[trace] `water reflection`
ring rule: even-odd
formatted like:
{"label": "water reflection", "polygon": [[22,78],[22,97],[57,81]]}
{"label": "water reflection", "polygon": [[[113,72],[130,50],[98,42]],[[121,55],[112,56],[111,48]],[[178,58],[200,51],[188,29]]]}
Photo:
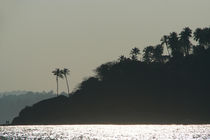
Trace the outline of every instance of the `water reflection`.
{"label": "water reflection", "polygon": [[121,140],[126,139],[133,139],[131,140],[140,139],[151,139],[149,140],[156,139],[196,139],[194,140],[203,139],[210,139],[210,125],[46,125],[48,126],[40,125],[36,125],[32,126],[0,126],[0,139],[44,139],[46,140],[55,139],[59,140],[68,139],[76,140],[81,139],[88,139],[92,140],[99,139],[101,140],[106,139],[113,140],[117,139]]}

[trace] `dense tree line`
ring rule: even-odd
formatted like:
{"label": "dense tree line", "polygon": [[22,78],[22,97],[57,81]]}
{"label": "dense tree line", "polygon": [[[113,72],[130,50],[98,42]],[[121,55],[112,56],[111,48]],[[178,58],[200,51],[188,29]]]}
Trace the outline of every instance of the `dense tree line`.
{"label": "dense tree line", "polygon": [[[178,34],[173,32],[168,35],[163,36],[160,44],[153,46],[149,46],[143,49],[142,56],[139,60],[141,52],[137,47],[133,48],[130,53],[130,57],[120,56],[117,61],[109,62],[101,65],[95,69],[96,75],[88,78],[82,82],[78,88],[68,98],[63,96],[42,101],[24,109],[20,112],[19,116],[13,120],[13,124],[58,124],[105,123],[127,123],[125,124],[136,123],[209,123],[210,119],[209,105],[210,91],[210,28],[196,29],[193,33],[190,28],[186,27]],[[198,42],[195,46],[191,42],[191,38]]]}
{"label": "dense tree line", "polygon": [[[210,47],[210,27],[201,29],[202,28],[197,28],[193,33],[192,31],[189,27],[185,27],[179,34],[175,32],[172,32],[168,35],[164,35],[161,39],[161,43],[157,45],[153,46],[148,46],[143,49],[143,62],[150,63],[154,62],[163,63],[170,61],[181,61],[186,57],[190,55],[195,55],[203,53],[204,51]],[[137,62],[139,53],[140,55],[140,50],[136,47],[132,49],[130,53],[131,57],[129,58],[124,57],[126,56],[120,56],[119,60],[122,61],[130,59],[131,60],[136,60]],[[192,44],[190,39],[194,39],[194,41],[197,41],[197,44],[195,45]],[[164,55],[164,48],[167,53],[168,54]]]}

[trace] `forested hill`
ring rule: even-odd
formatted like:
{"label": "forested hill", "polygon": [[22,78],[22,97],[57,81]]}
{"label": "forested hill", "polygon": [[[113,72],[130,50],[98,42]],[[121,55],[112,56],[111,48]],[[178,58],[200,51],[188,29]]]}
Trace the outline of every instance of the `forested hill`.
{"label": "forested hill", "polygon": [[[146,47],[143,51],[141,57],[138,55],[142,52],[137,48],[131,49],[130,57],[121,56],[117,61],[109,62],[100,66],[95,70],[96,75],[87,79],[80,84],[79,88],[68,97],[62,96],[42,101],[24,109],[20,112],[18,117],[13,120],[13,124],[96,124],[103,123],[126,124],[146,123],[161,124],[182,123],[187,124],[206,123],[210,123],[210,105],[209,101],[210,97],[210,28],[196,29],[193,34],[190,28],[184,28],[180,34],[173,32],[165,36],[161,40],[161,44]],[[197,45],[193,45],[190,40],[191,36],[197,41]],[[167,54],[162,53],[167,51]]]}

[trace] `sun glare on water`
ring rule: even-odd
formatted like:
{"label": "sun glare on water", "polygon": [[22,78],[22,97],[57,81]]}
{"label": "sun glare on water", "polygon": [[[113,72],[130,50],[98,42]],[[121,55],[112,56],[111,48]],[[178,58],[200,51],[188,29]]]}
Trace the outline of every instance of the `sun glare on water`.
{"label": "sun glare on water", "polygon": [[136,140],[141,139],[146,140],[161,139],[172,139],[183,140],[187,139],[196,140],[200,139],[201,140],[205,140],[210,139],[210,125],[46,125],[48,126],[40,125],[35,125],[31,126],[0,126],[0,139],[43,139],[48,140],[52,139],[61,140],[65,139],[67,140],[71,139],[72,140],[84,139],[97,140],[97,139],[102,140],[131,140],[129,139]]}

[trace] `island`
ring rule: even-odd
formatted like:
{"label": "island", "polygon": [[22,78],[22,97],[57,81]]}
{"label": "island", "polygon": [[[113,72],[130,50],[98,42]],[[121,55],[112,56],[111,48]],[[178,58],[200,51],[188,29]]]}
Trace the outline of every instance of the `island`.
{"label": "island", "polygon": [[[95,75],[84,80],[75,91],[74,91],[67,97],[62,95],[41,101],[29,107],[28,106],[21,110],[18,116],[13,119],[12,124],[15,125],[52,124],[209,124],[210,122],[210,34],[210,28],[197,28],[193,34],[191,29],[187,27],[178,34],[174,31],[168,35],[163,36],[159,45],[145,47],[142,52],[136,47],[131,50],[130,57],[120,56],[118,60],[106,63],[101,65],[95,69]],[[195,46],[190,40],[192,36],[197,44]]]}

